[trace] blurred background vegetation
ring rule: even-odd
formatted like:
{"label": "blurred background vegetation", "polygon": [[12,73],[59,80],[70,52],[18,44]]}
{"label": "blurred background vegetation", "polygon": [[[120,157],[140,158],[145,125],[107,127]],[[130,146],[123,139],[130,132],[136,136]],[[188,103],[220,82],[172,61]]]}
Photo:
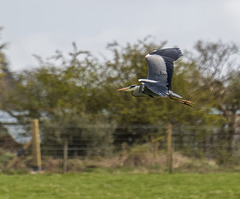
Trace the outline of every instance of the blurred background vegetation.
{"label": "blurred background vegetation", "polygon": [[[180,94],[183,98],[194,102],[195,106],[191,108],[165,98],[134,98],[129,94],[116,92],[116,89],[136,83],[139,78],[147,78],[147,65],[144,58],[147,53],[166,46],[167,41],[153,41],[152,37],[147,37],[124,45],[114,42],[107,44],[107,48],[111,53],[111,57],[98,57],[87,51],[82,50],[73,42],[71,52],[62,52],[58,50],[54,55],[49,55],[49,58],[43,58],[39,55],[34,55],[40,66],[31,69],[15,72],[10,70],[6,48],[7,44],[3,40],[0,44],[0,110],[16,120],[18,124],[26,125],[34,118],[38,118],[42,127],[41,132],[42,145],[48,145],[55,142],[61,147],[66,140],[73,148],[75,140],[83,140],[83,137],[90,137],[85,145],[102,147],[105,149],[98,151],[91,151],[91,155],[109,155],[110,151],[114,151],[112,143],[114,143],[114,147],[122,147],[123,143],[130,145],[138,143],[144,143],[158,137],[159,129],[164,129],[169,122],[173,123],[175,137],[175,142],[184,143],[184,134],[190,135],[188,142],[197,145],[205,143],[214,146],[214,142],[224,147],[214,152],[220,154],[219,164],[229,160],[228,158],[240,153],[238,148],[239,140],[240,89],[239,48],[233,43],[202,41],[196,41],[191,49],[181,49],[184,56],[175,63],[175,69],[173,79],[173,91]],[[5,122],[0,121],[1,133],[5,130]],[[149,131],[153,133],[154,137],[148,136]],[[180,148],[187,153],[189,148]]]}

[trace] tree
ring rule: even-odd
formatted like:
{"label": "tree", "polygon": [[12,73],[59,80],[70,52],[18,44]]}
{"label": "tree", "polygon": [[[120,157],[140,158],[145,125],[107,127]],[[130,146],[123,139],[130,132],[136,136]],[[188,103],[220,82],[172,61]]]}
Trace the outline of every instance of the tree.
{"label": "tree", "polygon": [[[86,51],[79,51],[73,42],[73,52],[69,53],[69,57],[65,56],[59,51],[49,59],[44,60],[40,57],[35,55],[38,61],[40,66],[32,70],[26,70],[21,73],[15,75],[16,87],[11,93],[11,97],[8,99],[6,107],[12,107],[9,111],[13,117],[17,117],[18,121],[22,123],[28,123],[33,118],[39,118],[42,127],[42,143],[46,145],[50,143],[54,142],[61,146],[67,142],[72,148],[84,142],[87,147],[94,144],[100,146],[103,150],[97,152],[103,154],[107,154],[111,136],[108,132],[101,130],[97,131],[93,128],[86,128],[86,125],[93,123],[101,123],[104,119],[104,115],[98,116],[102,112],[102,106],[98,99],[99,94],[97,90],[102,77],[99,76],[98,71],[101,67],[90,53]],[[87,134],[90,140],[82,139]],[[91,154],[96,154],[96,151],[91,150]],[[100,137],[105,137],[104,141]],[[77,144],[77,140],[80,140]]]}
{"label": "tree", "polygon": [[227,44],[220,41],[215,43],[216,42],[208,42],[198,41],[195,46],[198,54],[194,59],[197,69],[201,75],[198,81],[200,81],[200,86],[197,90],[202,90],[206,91],[200,98],[211,111],[216,110],[215,114],[220,114],[224,117],[225,121],[222,128],[227,130],[227,134],[221,138],[228,140],[227,141],[227,149],[230,154],[233,150],[233,145],[234,135],[236,132],[236,117],[237,112],[240,108],[239,87],[239,65],[235,61],[234,56],[238,56],[239,50],[235,44],[231,43]]}
{"label": "tree", "polygon": [[[0,109],[6,111],[6,112],[10,111],[11,107],[12,106],[8,106],[8,101],[10,97],[11,94],[10,94],[15,88],[15,82],[14,75],[9,68],[9,66],[7,58],[4,52],[7,46],[7,43],[2,43],[4,44],[0,44],[0,91],[1,89],[0,96]],[[0,32],[2,30],[1,26],[0,28]]]}
{"label": "tree", "polygon": [[[22,121],[28,121],[32,118],[40,118],[38,119],[46,118],[50,119],[58,116],[58,114],[62,116],[72,110],[78,110],[79,113],[84,112],[90,113],[95,112],[99,109],[97,106],[92,108],[91,101],[88,100],[94,95],[93,91],[98,83],[98,77],[96,72],[98,65],[92,56],[87,52],[77,50],[75,44],[73,44],[74,49],[72,53],[70,53],[70,58],[66,58],[61,52],[57,51],[55,55],[49,60],[43,60],[40,56],[35,56],[39,62],[40,67],[30,70],[26,70],[20,73],[16,74],[15,78],[16,84],[16,88],[11,92],[11,96],[7,102],[7,107],[11,107],[12,115],[14,115],[13,112],[20,112],[22,111],[26,114],[19,115],[18,119]],[[85,57],[79,59],[78,57],[86,55]]]}

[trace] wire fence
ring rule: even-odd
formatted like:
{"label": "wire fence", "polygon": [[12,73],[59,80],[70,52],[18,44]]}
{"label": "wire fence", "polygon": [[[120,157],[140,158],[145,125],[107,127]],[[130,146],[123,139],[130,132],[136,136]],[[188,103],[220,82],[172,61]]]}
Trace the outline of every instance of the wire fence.
{"label": "wire fence", "polygon": [[[171,154],[169,154],[169,131],[168,126],[158,125],[85,125],[73,127],[39,124],[40,137],[41,165],[42,170],[57,171],[81,171],[90,167],[106,167],[117,168],[121,167],[132,168],[140,168],[161,170],[167,170],[169,163],[168,161],[172,159],[171,165],[173,169],[184,170],[210,170],[229,169],[240,170],[240,134],[238,129],[223,129],[213,126],[204,127],[196,126],[172,125],[171,132]],[[32,129],[31,125],[19,125],[17,129],[15,124],[12,128],[0,126],[0,169],[3,170],[7,167],[14,170],[21,169],[29,169],[33,167],[32,159],[34,158],[33,149],[30,143],[32,136]]]}

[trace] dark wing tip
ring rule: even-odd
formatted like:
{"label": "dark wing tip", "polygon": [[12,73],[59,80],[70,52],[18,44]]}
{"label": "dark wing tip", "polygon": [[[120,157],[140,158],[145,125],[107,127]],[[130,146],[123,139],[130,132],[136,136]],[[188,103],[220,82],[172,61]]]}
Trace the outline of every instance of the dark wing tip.
{"label": "dark wing tip", "polygon": [[173,61],[175,61],[182,56],[183,56],[183,55],[180,49],[178,48],[165,48],[167,49],[162,49],[156,50],[149,54],[157,54],[161,56],[167,57],[173,59]]}

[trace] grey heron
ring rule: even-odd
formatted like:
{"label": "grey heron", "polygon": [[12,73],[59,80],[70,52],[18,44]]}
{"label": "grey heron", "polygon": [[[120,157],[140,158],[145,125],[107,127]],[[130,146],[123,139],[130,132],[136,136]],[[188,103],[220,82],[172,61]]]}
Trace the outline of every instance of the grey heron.
{"label": "grey heron", "polygon": [[146,55],[145,58],[148,68],[148,75],[147,79],[141,79],[137,80],[142,84],[140,85],[131,85],[131,86],[119,89],[117,91],[131,92],[133,96],[138,97],[143,97],[145,96],[154,98],[155,97],[168,97],[173,100],[175,100],[181,103],[189,106],[193,106],[195,104],[192,102],[187,100],[183,100],[181,96],[173,92],[171,84],[174,68],[173,62],[177,60],[182,56],[182,51],[178,48],[168,48],[156,50]]}

